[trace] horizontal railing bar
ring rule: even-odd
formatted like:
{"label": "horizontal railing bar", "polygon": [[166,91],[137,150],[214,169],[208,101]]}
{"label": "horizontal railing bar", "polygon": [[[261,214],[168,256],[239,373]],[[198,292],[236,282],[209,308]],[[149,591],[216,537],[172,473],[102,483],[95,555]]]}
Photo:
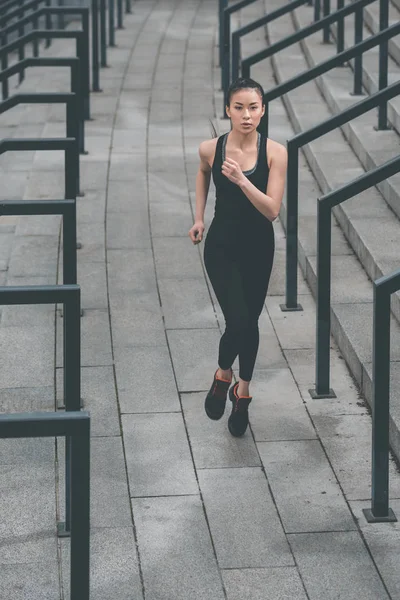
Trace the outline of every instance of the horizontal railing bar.
{"label": "horizontal railing bar", "polygon": [[16,63],[4,70],[0,71],[0,82],[15,74],[16,74],[28,67],[35,66],[47,66],[51,67],[58,66],[66,66],[72,67],[76,64],[79,64],[80,59],[76,57],[28,57]]}
{"label": "horizontal railing bar", "polygon": [[263,50],[242,60],[242,66],[252,65],[264,59],[272,56],[277,52],[286,48],[317,32],[327,26],[351,14],[357,10],[376,1],[377,0],[357,0],[356,2],[352,3],[337,11],[310,25],[305,27],[293,34],[275,43]]}
{"label": "horizontal railing bar", "polygon": [[308,3],[308,0],[294,0],[294,1],[267,14],[259,19],[237,29],[231,35],[240,37],[247,34],[260,27],[290,12],[296,8]]}
{"label": "horizontal railing bar", "polygon": [[44,103],[42,104],[51,103],[67,103],[76,98],[76,93],[71,93],[64,92],[60,93],[26,93],[16,94],[1,102],[0,103],[0,114],[1,114],[14,107],[20,104],[27,103],[35,104]]}
{"label": "horizontal railing bar", "polygon": [[379,278],[373,282],[375,286],[384,290],[384,292],[390,295],[395,292],[400,290],[400,269],[393,273],[383,276]]}
{"label": "horizontal railing bar", "polygon": [[375,93],[367,98],[360,101],[323,122],[311,128],[292,137],[289,141],[299,147],[300,147],[310,142],[355,118],[378,106],[382,101],[386,101],[400,94],[400,81],[398,81],[382,90]]}
{"label": "horizontal railing bar", "polygon": [[14,216],[31,215],[47,215],[58,214],[62,215],[75,206],[76,200],[60,200],[0,200],[0,215]]}
{"label": "horizontal railing bar", "polygon": [[90,422],[90,414],[86,411],[67,411],[65,412],[56,412],[8,413],[0,414],[0,438],[4,439],[17,438],[33,438],[46,437],[69,436],[87,436],[89,432]]}
{"label": "horizontal railing bar", "polygon": [[69,284],[65,285],[33,286],[0,286],[0,305],[18,305],[41,304],[62,304],[68,301],[71,296],[73,297],[80,293],[80,286],[75,284]]}
{"label": "horizontal railing bar", "polygon": [[21,46],[29,43],[37,38],[49,38],[60,39],[65,38],[70,39],[77,38],[79,34],[83,36],[84,30],[62,30],[46,29],[42,30],[36,29],[6,45],[0,48],[0,57],[7,55],[17,49]]}
{"label": "horizontal railing bar", "polygon": [[318,199],[323,204],[328,204],[333,207],[345,201],[350,198],[359,194],[369,188],[394,175],[400,171],[400,155],[387,161],[378,167],[362,175],[341,187],[330,192]]}
{"label": "horizontal railing bar", "polygon": [[0,35],[6,35],[37,19],[48,14],[77,14],[82,15],[89,14],[89,9],[80,7],[43,7],[21,19],[19,19],[18,22],[12,24],[0,30]]}
{"label": "horizontal railing bar", "polygon": [[74,148],[76,143],[75,138],[21,138],[23,139],[15,138],[7,138],[0,140],[0,155],[7,151],[20,151],[51,150],[59,150],[64,151],[70,148]]}
{"label": "horizontal railing bar", "polygon": [[[20,7],[11,12],[7,13],[0,17],[0,27],[4,27],[4,24],[16,16],[18,19],[20,12],[21,14],[22,7]],[[24,11],[32,8],[39,7],[40,4],[44,4],[47,0],[32,0],[23,5],[23,9]],[[1,10],[1,4],[0,7]]]}
{"label": "horizontal railing bar", "polygon": [[400,23],[396,23],[385,30],[375,35],[352,47],[317,65],[311,69],[304,71],[287,81],[279,85],[264,95],[265,102],[269,102],[316,78],[320,75],[341,64],[353,58],[361,52],[364,52],[395,36],[400,33]]}
{"label": "horizontal railing bar", "polygon": [[232,14],[237,11],[242,9],[249,5],[250,5],[256,1],[257,0],[241,0],[241,1],[237,3],[234,5],[224,8],[224,13]]}

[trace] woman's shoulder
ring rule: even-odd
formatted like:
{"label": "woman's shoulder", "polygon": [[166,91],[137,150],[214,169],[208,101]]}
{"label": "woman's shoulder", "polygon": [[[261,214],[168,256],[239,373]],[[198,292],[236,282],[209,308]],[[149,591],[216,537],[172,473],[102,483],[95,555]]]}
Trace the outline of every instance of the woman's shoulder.
{"label": "woman's shoulder", "polygon": [[215,137],[217,138],[208,139],[200,143],[199,148],[199,155],[201,160],[208,163],[211,169],[214,159],[217,145],[219,137]]}
{"label": "woman's shoulder", "polygon": [[287,161],[287,151],[286,146],[270,138],[266,138],[266,149],[268,166],[271,166],[272,161],[276,161],[280,163],[283,163]]}

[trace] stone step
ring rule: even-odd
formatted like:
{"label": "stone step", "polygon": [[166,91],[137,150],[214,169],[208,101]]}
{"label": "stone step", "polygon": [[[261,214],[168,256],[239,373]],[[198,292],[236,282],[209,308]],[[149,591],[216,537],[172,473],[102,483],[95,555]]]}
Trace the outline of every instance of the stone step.
{"label": "stone step", "polygon": [[[355,252],[372,280],[388,274],[398,267],[398,250],[400,238],[400,224],[396,216],[400,218],[400,173],[378,184],[377,189],[381,192],[382,196],[373,188],[363,195],[363,208],[366,209],[366,198],[370,199],[370,207],[365,211],[369,218],[374,218],[374,226],[366,225],[364,217],[360,221],[359,202],[356,198],[355,211],[349,210],[348,202],[343,204],[335,211],[339,221]],[[377,118],[375,109],[356,119],[342,127],[342,131],[362,166],[361,174],[363,170],[371,170],[399,153],[399,137],[396,131],[374,131]],[[332,113],[337,113],[354,103],[354,98],[348,92],[352,77],[347,67],[334,70],[318,78],[317,85]],[[316,160],[312,148],[324,143],[326,135],[304,148],[308,159],[314,165],[318,180],[323,183],[322,188],[325,192],[330,189],[329,182],[324,173],[329,171],[329,165],[322,163],[318,154]],[[313,36],[301,43],[308,64],[312,66],[320,62],[320,42]],[[400,322],[400,294],[394,294],[392,303],[395,316]],[[308,20],[304,10],[294,15],[294,22],[299,28]],[[349,158],[345,161],[346,166],[356,166],[357,160],[351,155],[351,151],[346,148]],[[325,117],[329,117],[329,111],[321,107],[320,113],[325,112]],[[353,177],[343,179],[343,183]],[[384,246],[381,239],[385,239]],[[295,113],[292,118],[296,120]]]}
{"label": "stone step", "polygon": [[[376,2],[364,8],[364,21],[369,30],[369,35],[379,33],[379,2]],[[390,40],[388,45],[390,54],[393,60],[398,64],[400,64],[400,42],[396,36]],[[400,20],[400,1],[397,0],[398,5],[397,7],[394,0],[389,3],[389,23],[394,24]]]}
{"label": "stone step", "polygon": [[[390,273],[399,266],[398,255],[400,236],[400,225],[398,219],[375,187],[334,209],[332,240],[332,302],[331,307],[332,333],[352,373],[368,403],[372,401],[371,365],[372,361],[372,325],[373,299],[371,278]],[[317,198],[362,174],[364,169],[340,131],[335,131],[305,146],[300,156],[299,199],[299,264],[315,296],[316,270],[316,228]],[[334,111],[327,106],[315,82],[311,82],[286,95],[283,99],[295,133],[306,130],[328,118]],[[393,316],[391,320],[392,352],[391,361],[392,384],[391,395],[391,444],[396,455],[400,458],[400,371],[398,367],[400,359],[400,303],[399,295],[392,295]],[[373,130],[374,115],[357,119],[355,131],[361,131],[359,145],[374,156],[379,155],[378,164],[396,154],[395,147],[398,137],[394,131],[377,132]],[[308,67],[301,48],[298,44],[276,55],[272,60],[277,83],[287,80]],[[340,111],[357,100],[349,94],[349,67],[333,70],[326,78],[330,81],[331,94],[335,94]],[[267,28],[268,43],[272,44],[294,31],[292,18],[288,15]],[[318,63],[334,53],[332,45],[322,45],[320,35],[308,38],[307,47],[318,53]],[[295,23],[299,18],[298,13],[302,14],[302,27],[311,19],[312,7],[305,7],[296,12]],[[279,0],[268,1],[268,11],[279,7]],[[284,199],[281,214],[283,225],[286,219],[286,199]],[[271,122],[271,137],[274,128]]]}

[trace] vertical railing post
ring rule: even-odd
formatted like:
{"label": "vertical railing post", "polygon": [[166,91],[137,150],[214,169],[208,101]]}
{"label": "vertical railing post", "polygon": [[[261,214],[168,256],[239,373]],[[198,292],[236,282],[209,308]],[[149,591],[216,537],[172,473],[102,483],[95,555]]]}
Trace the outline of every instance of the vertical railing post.
{"label": "vertical railing post", "polygon": [[[388,85],[388,40],[384,40],[379,46],[379,90],[385,89]],[[388,28],[389,10],[389,0],[380,0],[380,17],[379,24],[380,32]],[[378,130],[384,130],[388,129],[387,116],[387,101],[383,101],[378,108]]]}
{"label": "vertical railing post", "polygon": [[109,46],[111,47],[115,47],[115,0],[108,0],[108,6],[109,28]]}
{"label": "vertical railing post", "polygon": [[99,71],[99,19],[98,0],[91,0],[92,34],[92,92],[100,92]]}
{"label": "vertical railing post", "polygon": [[[345,17],[341,18],[337,21],[337,52],[338,54],[344,51],[344,18]],[[344,8],[344,0],[337,0],[337,10]]]}
{"label": "vertical railing post", "polygon": [[[25,45],[21,44],[18,49],[18,60],[21,61],[25,58]],[[25,16],[24,5],[24,0],[19,0],[19,6],[21,7],[21,11],[18,17],[21,21]],[[23,37],[25,33],[25,25],[20,25],[18,28],[18,36]],[[25,70],[23,69],[18,73],[19,84],[23,81],[25,77]]]}
{"label": "vertical railing post", "polygon": [[71,521],[72,525],[70,557],[70,588],[71,598],[82,598],[82,600],[89,600],[90,590],[90,420],[80,430],[80,434],[73,437],[71,451]]}
{"label": "vertical railing post", "polygon": [[79,127],[80,116],[79,111],[78,97],[74,96],[76,97],[72,100],[68,101],[66,107],[67,136],[69,138],[74,138],[76,141],[76,147],[75,151],[76,161],[75,169],[76,181],[76,190],[78,196],[80,193],[79,187],[80,177],[80,155],[79,150],[80,142],[79,138],[80,134]]}
{"label": "vertical railing post", "polygon": [[222,70],[222,79],[223,101],[223,118],[227,118],[225,111],[225,107],[227,104],[227,98],[228,90],[230,83],[230,14],[228,10],[225,10],[223,16],[224,23],[223,40],[223,47]]}
{"label": "vertical railing post", "polygon": [[296,143],[288,139],[287,146],[288,156],[286,206],[286,305],[280,305],[282,311],[291,311],[302,310],[302,308],[297,302],[297,291],[298,233],[298,161],[299,150]]}
{"label": "vertical railing post", "polygon": [[85,120],[90,119],[90,84],[88,79],[89,67],[89,49],[87,36],[81,34],[76,38],[77,55],[80,59],[80,69],[81,89],[83,109],[83,116]]}
{"label": "vertical railing post", "polygon": [[77,284],[77,233],[76,210],[76,201],[73,206],[67,210],[63,216],[63,284]]}
{"label": "vertical railing post", "polygon": [[232,37],[232,61],[231,59],[232,65],[231,67],[232,71],[232,81],[235,81],[239,76],[240,52],[240,37],[237,32],[233,32]]}
{"label": "vertical railing post", "polygon": [[[80,356],[81,348],[80,337],[81,333],[80,312],[80,288],[77,293],[69,298],[64,304],[63,334],[64,340],[64,402],[66,411],[79,411],[81,408],[81,387],[80,372],[81,360]],[[66,481],[65,514],[65,529],[64,534],[70,534],[71,530],[71,480],[72,476],[71,469],[71,436],[66,436],[65,441],[65,465]]]}
{"label": "vertical railing post", "polygon": [[101,55],[101,67],[107,67],[107,52],[106,45],[107,47],[106,32],[106,0],[100,0],[100,33]]}
{"label": "vertical railing post", "polygon": [[[330,26],[328,25],[323,28],[323,43],[329,43],[330,41]],[[323,16],[325,17],[330,15],[330,0],[323,0]]]}
{"label": "vertical railing post", "polygon": [[330,343],[331,321],[330,317],[331,303],[331,205],[322,202],[318,199],[317,212],[317,290],[316,294],[317,298],[316,349],[315,361],[316,369],[316,390],[309,390],[310,395],[314,398],[323,398],[336,397],[334,393],[330,388]]}
{"label": "vertical railing post", "polygon": [[[3,101],[7,99],[9,95],[9,85],[8,78],[7,78],[2,81],[2,99]],[[2,56],[1,61],[1,68],[3,71],[8,68],[8,55],[6,54]],[[1,46],[3,46],[7,45],[7,36],[8,35],[5,34],[1,35]]]}
{"label": "vertical railing post", "polygon": [[374,386],[372,414],[373,424],[372,451],[372,511],[375,517],[380,517],[388,515],[389,475],[389,416],[390,362],[390,296],[383,287],[374,284],[374,306],[373,329],[373,378]]}
{"label": "vertical railing post", "polygon": [[84,34],[82,37],[82,56],[81,67],[84,72],[84,92],[83,96],[85,105],[84,106],[84,118],[89,121],[90,117],[90,60],[89,37],[89,15],[86,11],[82,16],[82,27]]}
{"label": "vertical railing post", "polygon": [[[222,70],[223,58],[223,54],[224,32],[224,10],[228,5],[228,0],[219,0],[219,65]],[[223,91],[223,82],[221,77],[221,88]],[[221,76],[222,78],[222,73]]]}
{"label": "vertical railing post", "polygon": [[[50,13],[47,13],[45,17],[45,27],[48,31],[52,29],[52,17]],[[45,43],[45,47],[48,48],[51,44],[51,38],[46,38]],[[52,0],[47,0],[45,2],[45,6],[49,9],[52,5]]]}
{"label": "vertical railing post", "polygon": [[314,21],[319,21],[321,18],[321,0],[314,0]]}
{"label": "vertical railing post", "polygon": [[[362,95],[362,53],[359,53],[354,59],[354,86],[353,95]],[[358,7],[355,12],[355,45],[363,41],[363,7]]]}
{"label": "vertical railing post", "polygon": [[117,25],[118,29],[122,29],[123,27],[123,0],[117,0]]}
{"label": "vertical railing post", "polygon": [[[64,14],[60,13],[58,13],[57,17],[58,29],[64,29],[65,27],[65,21]],[[58,6],[60,7],[64,6],[64,0],[58,0]]]}
{"label": "vertical railing post", "polygon": [[79,183],[77,179],[76,167],[77,163],[77,153],[79,159],[79,155],[77,151],[77,145],[75,142],[74,145],[70,145],[65,151],[65,199],[76,199],[79,192]]}
{"label": "vertical railing post", "polygon": [[[34,58],[39,56],[39,42],[38,38],[35,38],[32,43],[33,53]],[[38,19],[36,16],[33,20],[33,24],[32,25],[33,29],[38,29]],[[33,7],[34,12],[38,10],[39,5],[37,2]]]}

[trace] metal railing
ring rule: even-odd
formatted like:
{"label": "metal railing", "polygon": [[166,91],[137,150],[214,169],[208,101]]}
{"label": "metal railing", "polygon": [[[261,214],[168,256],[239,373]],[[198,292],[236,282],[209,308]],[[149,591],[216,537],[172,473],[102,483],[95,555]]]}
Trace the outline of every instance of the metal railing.
{"label": "metal railing", "polygon": [[[83,114],[85,119],[90,119],[90,94],[89,71],[89,49],[87,35],[81,30],[35,30],[0,48],[0,57],[2,69],[7,69],[8,65],[8,58],[9,54],[20,47],[25,45],[35,39],[45,38],[47,35],[54,39],[76,39],[76,55],[80,60],[80,74]],[[3,100],[7,99],[9,94],[8,83],[8,78],[2,82],[2,88]]]}
{"label": "metal railing", "polygon": [[[19,29],[26,24],[38,21],[41,16],[46,16],[50,17],[53,14],[67,14],[80,16],[82,21],[82,30],[84,33],[84,46],[81,57],[84,61],[82,64],[82,72],[87,80],[86,86],[90,88],[89,40],[89,8],[61,7],[44,7],[30,14],[23,19],[6,27],[0,31],[0,37],[2,40],[2,46],[6,45],[7,41],[8,35],[17,29]],[[98,62],[93,61],[92,68],[94,77],[98,82],[99,76],[99,66]],[[25,58],[24,48],[26,44],[21,44],[18,49],[19,53],[19,62]],[[2,61],[2,68],[5,69],[8,65],[7,61],[8,55],[6,54]],[[92,33],[92,51],[94,46],[98,46],[98,41]],[[35,38],[32,43],[38,45],[38,38]],[[22,36],[17,39],[22,40],[25,34],[22,30]],[[38,48],[36,53],[34,48],[34,56],[38,56]],[[47,28],[46,31],[56,31]],[[82,80],[82,86],[84,86],[84,80]],[[33,4],[39,0],[34,0]],[[39,29],[36,26],[35,30]]]}
{"label": "metal railing", "polygon": [[400,290],[400,269],[390,275],[382,277],[373,282],[374,296],[373,331],[373,376],[372,427],[372,505],[371,509],[362,509],[368,522],[398,521],[388,504],[389,500],[389,426],[390,378],[390,298],[393,293]]}
{"label": "metal railing", "polygon": [[363,53],[375,47],[383,41],[391,38],[400,33],[400,23],[396,23],[385,30],[369,38],[347,50],[319,64],[312,68],[302,72],[298,75],[279,85],[264,94],[265,108],[265,112],[260,123],[259,129],[268,135],[268,126],[269,116],[268,103],[303,85],[334,68],[346,62],[361,52]]}
{"label": "metal railing", "polygon": [[65,190],[64,199],[76,199],[79,189],[79,184],[76,171],[78,149],[76,139],[70,138],[10,138],[0,140],[0,155],[8,151],[64,151],[65,155],[64,171],[65,177]]}
{"label": "metal railing", "polygon": [[76,210],[76,201],[71,198],[66,200],[0,200],[0,216],[57,215],[62,215],[63,239],[63,285],[77,284],[77,233]]}
{"label": "metal railing", "polygon": [[286,305],[281,305],[281,309],[285,311],[302,310],[302,306],[298,304],[298,284],[297,273],[298,251],[298,203],[299,149],[313,141],[384,103],[400,94],[400,80],[382,91],[378,92],[319,124],[293,137],[287,141],[288,160],[286,190],[287,203],[286,226]]}
{"label": "metal railing", "polygon": [[80,90],[80,81],[79,72],[80,60],[77,58],[50,58],[40,57],[38,58],[30,57],[14,64],[3,71],[0,71],[0,83],[8,79],[13,75],[19,72],[20,69],[26,69],[32,66],[51,67],[69,67],[71,70],[71,84],[70,91],[76,95],[77,99],[77,116],[79,125],[78,130],[79,153],[85,154],[84,143],[84,121],[82,100]]}
{"label": "metal railing", "polygon": [[[79,285],[54,285],[52,286],[42,286],[0,287],[0,305],[20,305],[63,304],[64,314],[63,326],[64,338],[63,366],[64,372],[64,398],[66,411],[79,411],[81,407],[80,351],[81,347],[80,340],[81,327],[80,322],[80,305],[81,291]],[[66,443],[66,452],[65,489],[66,493],[65,510],[65,522],[58,523],[58,530],[59,536],[64,537],[69,535],[71,530],[70,484],[70,446]]]}
{"label": "metal railing", "polygon": [[[219,0],[219,52],[221,71],[221,89],[225,91],[226,79],[226,55],[228,51],[228,58],[229,56],[229,51],[226,46],[230,38],[230,16],[235,12],[252,4],[257,0],[241,0],[234,5],[228,6],[228,0]],[[228,59],[228,71],[229,69],[229,57]],[[229,80],[229,74],[227,76]]]}
{"label": "metal railing", "polygon": [[[256,20],[234,31],[231,36],[232,42],[232,48],[231,67],[232,71],[231,76],[231,80],[234,81],[239,77],[240,57],[240,41],[241,37],[269,23],[303,5],[308,3],[308,0],[292,0],[291,2]],[[230,59],[230,21],[228,20],[224,24],[224,59],[222,65],[222,69],[228,70]]]}
{"label": "metal railing", "polygon": [[331,321],[330,317],[331,283],[331,214],[332,208],[376,185],[382,181],[400,172],[400,156],[390,160],[343,186],[321,197],[318,202],[317,247],[317,308],[316,331],[316,386],[315,390],[310,390],[310,394],[315,398],[329,397],[334,392],[330,388],[330,339]]}
{"label": "metal railing", "polygon": [[66,104],[66,137],[75,139],[77,147],[76,150],[76,164],[77,190],[77,195],[81,195],[79,191],[80,172],[79,149],[79,140],[80,134],[79,129],[80,123],[78,105],[78,99],[74,93],[26,93],[24,94],[17,94],[0,103],[0,114],[22,103],[32,103],[55,104],[62,103]]}
{"label": "metal railing", "polygon": [[70,440],[71,461],[70,465],[71,479],[70,495],[71,499],[71,508],[70,589],[70,600],[89,600],[90,588],[90,415],[86,412],[74,411],[62,413],[39,412],[4,414],[0,414],[0,438],[7,439],[54,437],[63,437]]}

